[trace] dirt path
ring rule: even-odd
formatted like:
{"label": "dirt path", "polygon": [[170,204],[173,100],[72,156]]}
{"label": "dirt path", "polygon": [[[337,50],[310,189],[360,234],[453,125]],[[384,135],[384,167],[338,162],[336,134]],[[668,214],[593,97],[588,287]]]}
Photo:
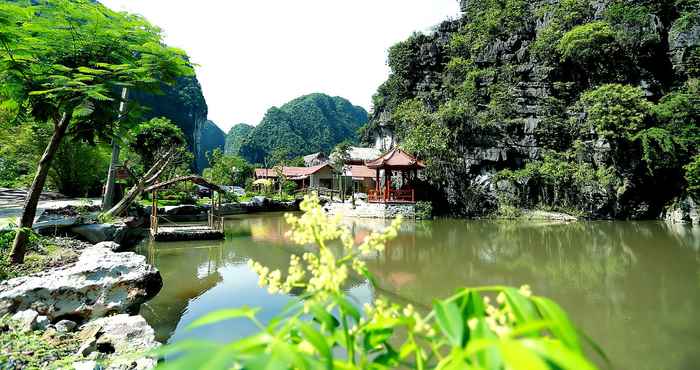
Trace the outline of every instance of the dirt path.
{"label": "dirt path", "polygon": [[[20,216],[23,208],[23,203],[26,195],[26,191],[22,189],[16,189],[0,188],[0,227],[2,227],[11,220]],[[101,204],[101,199],[97,198],[80,199],[72,198],[68,198],[59,193],[45,192],[41,196],[37,211],[37,217],[46,209],[61,208],[70,205],[78,206],[83,205],[87,202],[92,205],[97,205]]]}

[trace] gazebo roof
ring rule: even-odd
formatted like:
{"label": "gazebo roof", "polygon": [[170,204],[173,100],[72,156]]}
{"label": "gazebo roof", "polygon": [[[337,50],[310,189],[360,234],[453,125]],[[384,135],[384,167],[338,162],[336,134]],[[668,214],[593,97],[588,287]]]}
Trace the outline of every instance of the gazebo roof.
{"label": "gazebo roof", "polygon": [[390,168],[399,169],[420,169],[425,168],[425,164],[421,161],[399,148],[395,148],[378,158],[374,160],[366,162],[366,166],[372,169]]}

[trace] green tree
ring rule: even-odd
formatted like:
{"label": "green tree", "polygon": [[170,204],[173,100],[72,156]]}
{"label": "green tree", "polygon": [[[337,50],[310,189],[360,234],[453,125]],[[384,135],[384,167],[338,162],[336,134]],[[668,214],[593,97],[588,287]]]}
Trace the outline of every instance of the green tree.
{"label": "green tree", "polygon": [[169,119],[160,117],[161,118],[154,118],[137,126],[130,131],[133,138],[130,142],[129,147],[139,156],[144,167],[146,168],[151,166],[157,153],[172,146],[181,147],[185,150],[187,142],[181,129],[172,123]]}
{"label": "green tree", "polygon": [[38,164],[35,176],[28,193],[11,257],[12,263],[23,263],[27,237],[26,229],[32,226],[39,198],[55,155],[67,133],[90,140],[97,134],[110,135],[114,127],[122,87],[139,90],[155,89],[163,82],[173,82],[177,76],[193,73],[182,51],[165,46],[161,32],[140,17],[112,11],[101,5],[87,0],[58,0],[50,2],[5,2],[0,5],[0,78],[3,82],[2,100],[11,100],[22,107],[18,112],[29,112],[38,122],[51,121],[54,126],[52,136]]}
{"label": "green tree", "polygon": [[587,114],[587,123],[601,136],[611,140],[630,139],[649,122],[653,104],[646,99],[644,93],[639,87],[619,84],[607,84],[595,89],[584,93],[580,101],[583,109]]}
{"label": "green tree", "polygon": [[685,178],[688,184],[688,189],[691,195],[693,195],[696,199],[700,200],[700,155],[696,155],[691,161],[691,162],[684,167],[685,173]]}
{"label": "green tree", "polygon": [[624,60],[624,54],[620,45],[617,40],[615,31],[607,22],[597,21],[577,26],[565,33],[558,43],[556,48],[563,60],[581,68],[589,80],[589,85],[598,80],[608,80],[618,75]]}
{"label": "green tree", "polygon": [[217,147],[208,158],[211,165],[212,166],[204,170],[203,175],[204,178],[216,184],[225,185],[234,185],[243,186],[249,178],[252,178],[253,172],[253,167],[241,157],[230,155],[226,155]]}

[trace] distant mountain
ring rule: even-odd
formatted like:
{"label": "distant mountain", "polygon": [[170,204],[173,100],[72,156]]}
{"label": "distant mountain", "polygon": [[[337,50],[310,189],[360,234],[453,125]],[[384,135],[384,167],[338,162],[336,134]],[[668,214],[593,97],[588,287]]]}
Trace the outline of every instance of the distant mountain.
{"label": "distant mountain", "polygon": [[226,135],[214,122],[207,120],[204,124],[200,132],[199,143],[199,150],[196,156],[196,161],[197,167],[200,171],[210,166],[207,156],[211,154],[217,148],[223,151],[225,150]]}
{"label": "distant mountain", "polygon": [[238,155],[242,143],[245,138],[252,132],[255,127],[244,123],[239,123],[231,128],[226,136],[225,149],[225,153],[231,155]]}
{"label": "distant mountain", "polygon": [[332,97],[324,94],[316,93],[297,98],[279,108],[274,107],[269,110],[259,125],[254,128],[243,140],[240,147],[239,154],[252,163],[262,163],[276,150],[286,151],[289,158],[320,151],[329,152],[336,145],[344,140],[357,141],[357,130],[368,122],[368,113],[361,107],[355,106],[345,99],[340,97]]}

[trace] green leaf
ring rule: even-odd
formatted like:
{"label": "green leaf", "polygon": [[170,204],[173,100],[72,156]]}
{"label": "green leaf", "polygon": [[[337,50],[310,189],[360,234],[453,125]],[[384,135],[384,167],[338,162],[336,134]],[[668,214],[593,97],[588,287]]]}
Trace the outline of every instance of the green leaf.
{"label": "green leaf", "polygon": [[545,362],[537,355],[524,346],[518,341],[507,340],[505,341],[501,341],[499,348],[503,358],[504,364],[508,370],[549,370],[549,368]]}
{"label": "green leaf", "polygon": [[471,332],[470,340],[468,343],[468,351],[476,351],[474,356],[477,364],[478,364],[485,369],[500,369],[502,364],[502,360],[499,352],[495,345],[483,345],[479,350],[475,350],[475,348],[479,348],[479,343],[497,343],[498,337],[488,326],[484,318],[479,318],[475,327]]}
{"label": "green leaf", "polygon": [[327,365],[328,370],[333,368],[333,361],[331,349],[324,336],[309,324],[301,322],[299,325],[299,328],[303,334],[303,338],[313,345],[319,353]]}
{"label": "green leaf", "polygon": [[386,352],[378,356],[373,360],[372,365],[377,368],[394,368],[399,365],[399,355],[387,342],[385,345]]}
{"label": "green leaf", "polygon": [[516,288],[505,288],[503,292],[506,298],[508,304],[516,318],[517,324],[524,324],[530,321],[535,321],[539,320],[535,307],[529,299],[521,294]]}
{"label": "green leaf", "polygon": [[546,339],[527,339],[522,341],[523,345],[534,352],[554,363],[560,368],[565,369],[588,370],[594,370],[597,368],[589,362],[580,352],[573,351],[565,346],[562,342]]}
{"label": "green leaf", "polygon": [[353,318],[357,323],[361,319],[361,315],[359,310],[350,302],[342,295],[337,295],[335,301],[339,305],[341,312]]}
{"label": "green leaf", "polygon": [[441,330],[453,346],[458,347],[462,347],[464,343],[463,342],[465,326],[465,323],[463,319],[459,308],[455,302],[446,302],[436,301],[434,304],[434,309],[436,316],[436,320]]}
{"label": "green leaf", "polygon": [[375,350],[382,345],[384,345],[388,339],[392,336],[394,331],[392,327],[385,326],[383,327],[376,326],[372,327],[366,327],[364,331],[364,337],[363,343],[365,350],[370,351]]}
{"label": "green leaf", "polygon": [[339,322],[333,315],[326,311],[324,307],[318,304],[316,304],[310,307],[310,311],[313,315],[315,320],[321,324],[324,331],[329,332],[333,332],[336,328],[340,326]]}
{"label": "green leaf", "polygon": [[255,308],[253,309],[246,306],[236,309],[225,309],[212,312],[196,320],[187,327],[187,330],[191,330],[195,328],[231,319],[240,318],[244,317],[250,319],[254,318],[261,308]]}
{"label": "green leaf", "polygon": [[80,66],[76,69],[80,72],[85,74],[98,75],[103,75],[108,73],[108,71],[95,69],[83,66]]}
{"label": "green leaf", "polygon": [[581,352],[581,346],[578,338],[577,331],[568,318],[566,314],[561,307],[554,302],[544,297],[532,297],[531,299],[544,319],[551,321],[552,325],[549,328],[553,335],[561,340],[570,348],[578,352]]}

